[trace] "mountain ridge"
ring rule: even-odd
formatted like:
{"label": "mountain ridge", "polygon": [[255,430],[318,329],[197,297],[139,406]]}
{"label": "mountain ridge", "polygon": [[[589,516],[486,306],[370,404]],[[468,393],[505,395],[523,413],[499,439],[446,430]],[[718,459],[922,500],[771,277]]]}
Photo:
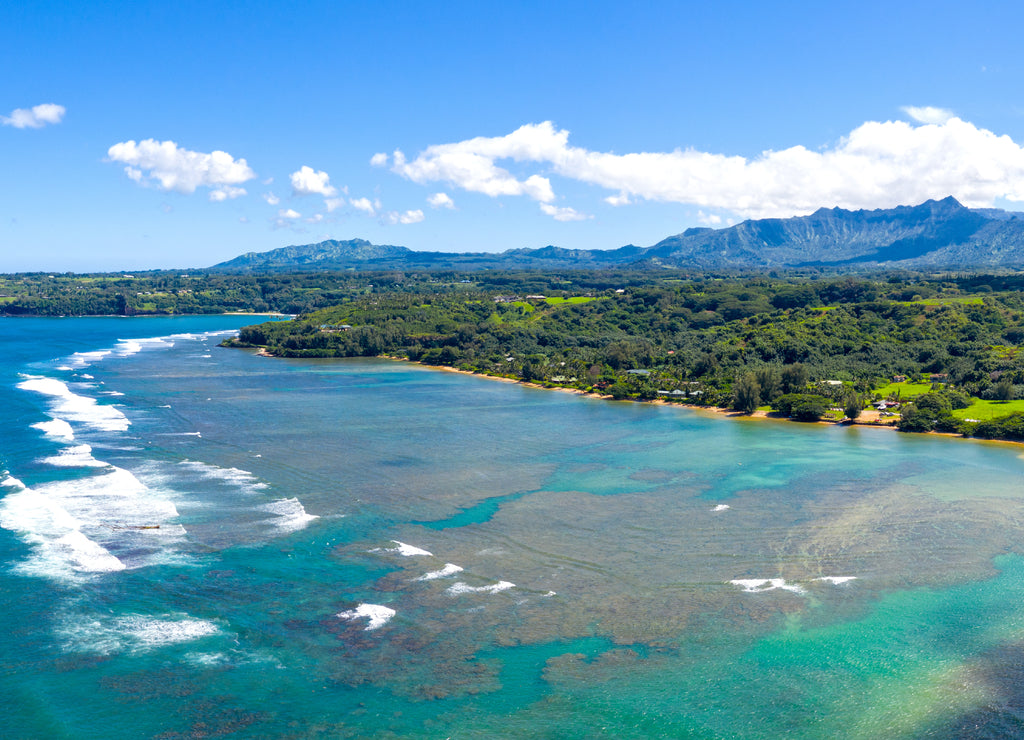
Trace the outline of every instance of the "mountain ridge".
{"label": "mountain ridge", "polygon": [[264,252],[250,252],[213,266],[213,270],[248,272],[307,269],[579,269],[615,267],[725,269],[766,269],[808,267],[889,266],[911,269],[922,268],[1024,267],[1024,214],[989,208],[971,210],[951,196],[911,206],[853,211],[840,208],[821,208],[807,216],[750,220],[719,229],[693,227],[646,248],[630,245],[608,250],[567,249],[555,246],[511,249],[498,253],[476,252],[455,253],[418,251],[395,245],[375,245],[364,239],[334,240],[278,248]]}

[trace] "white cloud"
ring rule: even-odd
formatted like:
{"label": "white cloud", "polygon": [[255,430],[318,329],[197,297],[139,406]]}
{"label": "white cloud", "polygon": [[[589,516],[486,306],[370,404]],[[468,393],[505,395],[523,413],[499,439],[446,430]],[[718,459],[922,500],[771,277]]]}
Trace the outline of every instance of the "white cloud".
{"label": "white cloud", "polygon": [[0,116],[0,123],[17,128],[40,128],[47,124],[55,124],[60,123],[67,110],[63,106],[51,103],[47,103],[34,106],[29,109],[16,109],[8,116]]}
{"label": "white cloud", "polygon": [[700,224],[711,227],[721,225],[723,221],[722,217],[713,213],[706,213],[702,210],[697,212],[697,219]]}
{"label": "white cloud", "polygon": [[289,175],[294,195],[303,195],[318,194],[327,197],[331,197],[337,194],[337,189],[329,185],[329,175],[324,171],[314,171],[311,167],[303,166],[299,170]]}
{"label": "white cloud", "polygon": [[209,193],[209,199],[214,202],[221,202],[228,199],[233,199],[247,194],[247,191],[243,188],[231,186],[223,186],[213,190]]}
{"label": "white cloud", "polygon": [[280,199],[277,195],[272,192],[267,192],[262,195],[263,198],[269,205],[274,206],[278,205],[280,203]]}
{"label": "white cloud", "polygon": [[954,113],[947,109],[940,108],[929,106],[922,107],[912,106],[905,106],[901,109],[913,119],[919,123],[932,124],[943,124],[954,117]]}
{"label": "white cloud", "polygon": [[305,219],[306,223],[314,224],[320,222],[324,220],[324,215],[317,213],[312,216]]}
{"label": "white cloud", "polygon": [[495,164],[498,159],[511,159],[518,162],[526,161],[541,162],[548,161],[567,145],[568,131],[555,132],[550,122],[538,126],[527,125],[503,137],[479,137],[461,142],[430,146],[413,161],[409,163],[401,151],[395,150],[392,171],[418,183],[444,181],[469,191],[482,193],[493,197],[502,196],[525,195],[543,203],[552,202],[555,197],[548,179],[536,174],[521,180]]}
{"label": "white cloud", "polygon": [[558,176],[611,190],[614,205],[640,199],[693,205],[702,209],[723,211],[747,218],[782,217],[809,213],[824,205],[866,209],[913,203],[952,195],[970,207],[990,206],[998,199],[1024,202],[1024,149],[1007,136],[1001,136],[953,116],[940,123],[913,124],[901,121],[865,122],[829,148],[815,152],[801,145],[748,158],[688,149],[666,152],[608,153],[568,145],[569,131],[556,129],[552,123],[528,124],[503,137],[479,137],[456,143],[430,146],[410,162],[396,150],[393,171],[417,183],[444,181],[468,191],[493,195],[525,195],[547,205],[555,198],[549,179],[539,174],[517,177],[496,163],[509,159],[522,167],[533,163]]}
{"label": "white cloud", "polygon": [[603,199],[605,202],[614,207],[616,207],[633,204],[627,193],[620,193],[617,195],[609,196]]}
{"label": "white cloud", "polygon": [[155,183],[159,189],[191,194],[200,186],[212,188],[211,200],[222,200],[244,194],[244,190],[235,186],[254,178],[255,174],[249,167],[244,158],[236,160],[228,153],[221,151],[202,153],[181,148],[173,141],[159,142],[151,138],[137,143],[133,140],[116,144],[108,149],[109,160],[124,163],[127,176],[140,184]]}
{"label": "white cloud", "polygon": [[375,203],[371,202],[368,198],[362,197],[364,198],[350,199],[350,205],[355,209],[363,212],[370,216],[374,216],[380,207],[379,201]]}
{"label": "white cloud", "polygon": [[547,204],[542,203],[540,206],[541,211],[558,221],[563,222],[579,221],[591,219],[592,216],[578,212],[574,209],[570,207],[557,207]]}
{"label": "white cloud", "polygon": [[385,153],[376,153],[371,157],[370,162],[371,166],[380,167],[386,166],[388,159],[388,155]]}
{"label": "white cloud", "polygon": [[345,198],[338,197],[340,198],[331,198],[325,199],[325,205],[329,213],[345,205]]}
{"label": "white cloud", "polygon": [[454,209],[454,202],[445,192],[439,192],[428,197],[427,202],[434,208],[441,208]]}
{"label": "white cloud", "polygon": [[301,230],[296,227],[296,221],[301,218],[301,213],[289,208],[287,209],[279,209],[276,218],[271,220],[275,229],[286,228],[290,228],[294,230]]}
{"label": "white cloud", "polygon": [[408,210],[404,213],[400,213],[396,211],[391,211],[387,213],[385,218],[388,224],[414,224],[424,221],[424,214],[422,210]]}

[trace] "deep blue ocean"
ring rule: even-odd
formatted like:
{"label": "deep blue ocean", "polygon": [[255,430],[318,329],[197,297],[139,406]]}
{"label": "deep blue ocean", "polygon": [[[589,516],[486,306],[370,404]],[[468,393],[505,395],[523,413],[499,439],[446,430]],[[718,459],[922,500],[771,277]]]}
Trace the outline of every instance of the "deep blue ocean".
{"label": "deep blue ocean", "polygon": [[878,430],[726,418],[675,407],[604,401],[385,360],[283,360],[216,345],[254,317],[0,319],[0,727],[3,738],[988,738],[1024,736],[1024,447]]}

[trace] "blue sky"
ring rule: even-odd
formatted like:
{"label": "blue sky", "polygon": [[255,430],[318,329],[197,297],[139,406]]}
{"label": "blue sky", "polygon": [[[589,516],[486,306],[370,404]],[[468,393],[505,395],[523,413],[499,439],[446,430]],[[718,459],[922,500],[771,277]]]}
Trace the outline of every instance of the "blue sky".
{"label": "blue sky", "polygon": [[89,271],[203,267],[245,253],[336,237],[440,251],[496,251],[521,247],[614,248],[630,243],[646,246],[694,225],[724,226],[746,218],[799,215],[820,207],[879,208],[953,195],[969,205],[1024,209],[1024,54],[1019,39],[1024,13],[1019,3],[990,2],[978,7],[943,2],[859,3],[363,2],[185,2],[34,2],[2,4],[0,16],[0,271]]}

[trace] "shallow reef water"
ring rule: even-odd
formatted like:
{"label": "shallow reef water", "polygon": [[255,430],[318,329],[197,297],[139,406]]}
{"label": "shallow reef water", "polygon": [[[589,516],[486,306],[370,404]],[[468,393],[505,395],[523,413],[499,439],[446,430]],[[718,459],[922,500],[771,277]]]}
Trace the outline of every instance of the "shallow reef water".
{"label": "shallow reef water", "polygon": [[1021,446],[899,434],[892,431],[731,419],[677,407],[604,401],[383,360],[283,360],[215,346],[245,320],[242,316],[145,319],[13,319],[1,321],[0,583],[7,737],[139,738],[218,737],[764,737],[1004,737],[1024,734],[1024,461]]}

